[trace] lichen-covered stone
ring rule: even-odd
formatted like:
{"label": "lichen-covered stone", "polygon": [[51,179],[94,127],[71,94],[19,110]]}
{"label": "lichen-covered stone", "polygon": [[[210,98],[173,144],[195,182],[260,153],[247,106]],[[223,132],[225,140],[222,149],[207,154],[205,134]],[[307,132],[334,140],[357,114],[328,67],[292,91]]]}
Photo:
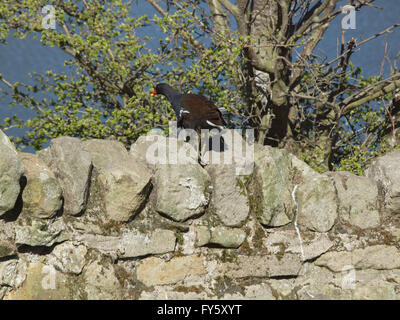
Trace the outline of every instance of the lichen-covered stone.
{"label": "lichen-covered stone", "polygon": [[68,241],[60,244],[55,247],[51,254],[49,258],[49,262],[57,269],[64,273],[80,274],[87,261],[86,260],[87,248],[83,245],[75,245]]}
{"label": "lichen-covered stone", "polygon": [[141,256],[145,256],[151,254],[161,254],[174,251],[175,246],[176,242],[176,236],[173,231],[169,230],[157,229],[147,234],[143,234],[138,232],[134,232],[124,233],[119,244],[119,248],[120,256],[124,258],[129,258]]}
{"label": "lichen-covered stone", "polygon": [[[40,152],[41,156],[19,154],[25,164],[26,178],[18,181],[25,190],[0,219],[0,299],[279,299],[398,299],[400,279],[399,226],[398,217],[386,214],[381,207],[392,213],[396,202],[397,154],[391,154],[382,161],[376,160],[372,178],[360,177],[344,172],[319,174],[302,161],[282,150],[256,145],[255,172],[246,171],[246,160],[238,172],[234,164],[217,164],[214,158],[203,167],[197,163],[197,153],[189,163],[147,163],[149,153],[162,150],[164,141],[170,150],[163,160],[180,159],[179,148],[173,146],[192,147],[188,144],[175,138],[162,138],[133,145],[129,154],[120,142],[93,140],[86,142],[70,138],[61,138]],[[77,192],[75,208],[82,214],[71,215],[71,207],[61,211],[59,197],[41,198],[48,192],[40,192],[48,182],[37,184],[30,183],[44,173],[61,184],[81,173],[86,177],[76,184],[67,186],[72,194]],[[138,201],[132,199],[133,181],[143,182],[144,198]],[[90,160],[89,166],[81,166],[67,151]],[[117,193],[126,191],[130,195],[119,197]],[[86,178],[90,179],[88,190],[84,187]],[[119,174],[122,181],[110,181]],[[46,198],[52,206],[45,206]],[[243,202],[245,194],[249,203]],[[151,191],[150,176],[154,187]],[[90,175],[87,170],[93,164]],[[82,202],[85,192],[87,200]]]}
{"label": "lichen-covered stone", "polygon": [[338,217],[338,201],[335,188],[331,179],[329,176],[320,174],[307,167],[308,166],[293,156],[292,163],[296,169],[301,178],[296,178],[300,180],[300,181],[296,189],[293,193],[293,197],[296,201],[297,205],[297,220],[299,224],[311,230],[319,232],[327,232],[333,227]]}
{"label": "lichen-covered stone", "polygon": [[51,246],[56,243],[62,242],[66,240],[68,236],[66,232],[66,227],[62,219],[51,219],[53,220],[46,219],[46,220],[35,218],[20,218],[18,222],[15,227],[15,240],[16,244],[20,245],[39,246]]}
{"label": "lichen-covered stone", "polygon": [[91,154],[82,147],[82,143],[79,139],[70,137],[61,137],[51,140],[50,147],[38,152],[38,155],[54,173],[63,190],[64,200],[64,214],[71,215],[77,215],[81,213],[86,209],[89,187],[90,177],[92,170]]}
{"label": "lichen-covered stone", "polygon": [[211,237],[211,231],[209,227],[207,226],[196,226],[195,229],[195,237],[196,235],[195,242],[196,246],[200,247],[210,243]]}
{"label": "lichen-covered stone", "polygon": [[299,274],[301,267],[301,260],[298,254],[287,253],[282,256],[268,255],[238,255],[234,262],[229,262],[221,263],[218,268],[219,274],[225,274],[235,278],[258,277],[273,277],[292,276],[296,276]]}
{"label": "lichen-covered stone", "polygon": [[20,180],[24,172],[24,168],[21,162],[18,157],[17,151],[6,135],[0,129],[0,216],[14,208],[17,198],[20,192]]}
{"label": "lichen-covered stone", "polygon": [[375,245],[361,249],[356,249],[352,251],[328,252],[324,254],[315,261],[315,265],[326,267],[334,272],[341,272],[347,266],[352,266],[356,269],[372,269],[383,270],[396,269],[400,268],[400,251],[395,246],[379,245]]}
{"label": "lichen-covered stone", "polygon": [[184,221],[190,218],[204,213],[209,203],[211,192],[210,188],[211,182],[209,175],[199,164],[188,164],[186,165],[162,165],[158,166],[155,175],[155,209],[160,213],[170,218],[175,221]]}
{"label": "lichen-covered stone", "polygon": [[384,199],[384,205],[387,210],[392,214],[396,214],[400,213],[400,172],[399,168],[400,158],[400,150],[396,150],[376,159],[369,167],[365,172],[366,176],[376,181],[382,192]]}
{"label": "lichen-covered stone", "polygon": [[246,238],[246,233],[244,230],[236,228],[229,228],[222,226],[218,226],[211,229],[211,234],[210,243],[219,245],[226,248],[238,248],[243,243]]}
{"label": "lichen-covered stone", "polygon": [[23,283],[26,278],[27,264],[23,259],[17,259],[13,259],[7,260],[0,262],[0,286],[6,286],[15,290]]}
{"label": "lichen-covered stone", "polygon": [[249,206],[248,199],[243,188],[243,177],[236,174],[237,165],[233,164],[211,164],[207,166],[207,170],[211,177],[213,189],[213,197],[212,206],[215,210],[216,214],[225,226],[240,226],[245,221],[249,214]]}
{"label": "lichen-covered stone", "polygon": [[305,237],[300,234],[300,240],[299,236],[295,230],[277,230],[269,233],[268,237],[263,239],[263,244],[268,250],[270,252],[275,255],[281,256],[286,253],[296,253],[305,261],[315,258],[328,251],[334,244],[326,233],[316,233],[313,238]]}
{"label": "lichen-covered stone", "polygon": [[16,255],[17,251],[17,249],[15,245],[12,241],[8,240],[4,240],[0,239],[0,258],[8,257],[11,256]]}
{"label": "lichen-covered stone", "polygon": [[75,235],[75,239],[83,243],[90,248],[94,248],[104,253],[114,255],[123,258],[131,258],[153,254],[161,254],[173,251],[176,243],[176,236],[174,232],[170,230],[158,229],[146,233],[142,233],[135,230],[127,231],[118,236],[107,236],[83,233]]}
{"label": "lichen-covered stone", "polygon": [[130,150],[130,154],[133,158],[138,160],[149,168],[153,170],[162,165],[172,165],[181,166],[189,164],[197,164],[198,161],[196,149],[190,144],[173,136],[166,137],[159,133],[155,133],[139,137],[131,146]]}
{"label": "lichen-covered stone", "polygon": [[101,196],[104,202],[105,210],[105,214],[109,220],[127,222],[142,210],[151,190],[151,175],[147,168],[130,156],[124,146],[119,142],[111,140],[101,140],[95,139],[83,142],[83,147],[90,153],[93,164],[98,172],[97,181],[95,182],[99,185]]}
{"label": "lichen-covered stone", "polygon": [[118,280],[114,267],[110,260],[98,259],[90,262],[85,268],[83,273],[83,277],[84,281],[82,286],[86,299],[91,300],[119,300],[123,298],[123,292],[121,284]]}
{"label": "lichen-covered stone", "polygon": [[137,269],[137,280],[148,286],[150,286],[176,283],[183,280],[188,276],[201,275],[206,273],[202,258],[194,255],[188,256],[178,257],[168,261],[156,257],[152,257],[142,260]]}
{"label": "lichen-covered stone", "polygon": [[16,290],[9,293],[4,299],[7,300],[67,300],[73,298],[73,291],[71,290],[65,275],[53,268],[52,266],[44,264],[40,262],[36,262],[29,264],[26,274],[26,278],[22,285]]}
{"label": "lichen-covered stone", "polygon": [[255,149],[255,175],[251,183],[255,184],[254,188],[259,189],[258,191],[263,198],[253,198],[252,201],[261,201],[261,206],[259,211],[256,216],[263,225],[275,227],[285,225],[291,222],[294,217],[295,204],[292,197],[292,174],[291,156],[287,151],[265,146],[263,147],[257,145]]}
{"label": "lichen-covered stone", "polygon": [[341,219],[348,222],[353,225],[364,229],[378,227],[380,223],[379,202],[378,186],[375,181],[366,177],[362,177],[346,172],[338,172],[336,173],[330,173],[329,176],[333,178],[338,195],[339,205],[339,215]]}
{"label": "lichen-covered stone", "polygon": [[42,218],[52,218],[60,209],[62,205],[62,189],[54,175],[43,161],[33,154],[25,153],[19,153],[19,157],[24,165],[27,182],[22,194],[23,206],[22,214],[28,215],[33,217]]}

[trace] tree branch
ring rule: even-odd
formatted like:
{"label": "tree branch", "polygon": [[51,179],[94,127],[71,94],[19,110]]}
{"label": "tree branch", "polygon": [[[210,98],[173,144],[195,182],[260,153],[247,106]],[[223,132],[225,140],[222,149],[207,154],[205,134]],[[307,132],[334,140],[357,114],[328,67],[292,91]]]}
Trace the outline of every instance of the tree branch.
{"label": "tree branch", "polygon": [[235,18],[236,19],[238,19],[239,15],[239,9],[236,5],[232,4],[229,0],[217,0],[220,4],[228,10]]}
{"label": "tree branch", "polygon": [[[199,49],[203,49],[205,48],[203,44],[197,40],[192,36],[188,33],[182,32],[180,34],[195,47]],[[166,11],[159,5],[157,0],[147,0],[147,2],[151,4],[161,15],[166,17],[170,14]],[[175,22],[171,22],[172,27],[177,30],[181,30],[182,28],[174,21]]]}
{"label": "tree branch", "polygon": [[359,92],[352,95],[343,100],[341,104],[345,107],[342,109],[342,114],[348,114],[352,109],[362,105],[370,101],[378,98],[399,88],[400,88],[400,72],[388,78],[373,85],[367,87]]}

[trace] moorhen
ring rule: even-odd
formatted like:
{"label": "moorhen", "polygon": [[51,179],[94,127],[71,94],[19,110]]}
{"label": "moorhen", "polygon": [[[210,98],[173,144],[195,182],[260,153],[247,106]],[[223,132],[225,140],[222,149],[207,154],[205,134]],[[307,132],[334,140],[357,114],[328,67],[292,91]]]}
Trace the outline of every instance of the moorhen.
{"label": "moorhen", "polygon": [[[202,129],[218,129],[218,131],[223,130],[226,125],[221,112],[213,103],[201,94],[182,94],[167,84],[163,83],[158,83],[151,95],[162,94],[167,98],[171,104],[176,114],[177,124],[178,128],[191,129],[195,130],[199,135]],[[222,145],[224,142],[222,136],[221,138]],[[199,151],[199,161],[201,162],[200,153]],[[197,148],[201,148],[199,144]]]}
{"label": "moorhen", "polygon": [[217,128],[218,130],[222,130],[226,124],[219,109],[210,101],[202,95],[198,94],[182,94],[175,90],[167,84],[161,83],[162,84],[157,84],[155,89],[152,93],[152,95],[161,94],[167,98],[171,104],[176,114],[178,128],[192,129],[199,133],[201,129],[212,129]]}

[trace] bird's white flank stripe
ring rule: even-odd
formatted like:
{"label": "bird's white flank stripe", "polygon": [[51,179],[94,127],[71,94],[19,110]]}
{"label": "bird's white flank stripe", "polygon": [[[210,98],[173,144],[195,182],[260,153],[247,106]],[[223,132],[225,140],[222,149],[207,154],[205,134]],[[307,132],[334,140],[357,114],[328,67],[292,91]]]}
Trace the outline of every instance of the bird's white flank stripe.
{"label": "bird's white flank stripe", "polygon": [[207,120],[206,119],[207,124],[209,124],[211,126],[218,128],[222,130],[223,128],[223,126],[220,126],[213,123]]}
{"label": "bird's white flank stripe", "polygon": [[189,114],[190,112],[182,108],[179,113],[179,117],[182,117],[182,114],[185,113]]}

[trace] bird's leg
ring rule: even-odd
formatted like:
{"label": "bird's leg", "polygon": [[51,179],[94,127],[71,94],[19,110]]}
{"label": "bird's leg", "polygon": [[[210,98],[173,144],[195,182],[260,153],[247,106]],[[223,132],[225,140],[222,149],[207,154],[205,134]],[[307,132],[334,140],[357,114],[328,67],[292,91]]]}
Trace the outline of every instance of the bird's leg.
{"label": "bird's leg", "polygon": [[203,144],[202,146],[201,140],[202,142],[201,136],[202,135],[197,132],[196,131],[197,135],[198,141],[197,147],[198,161],[200,165],[204,167],[206,164],[202,159],[202,155],[203,155],[206,144]]}
{"label": "bird's leg", "polygon": [[204,142],[201,147],[200,154],[202,156],[204,155],[206,150],[207,144],[205,139],[204,137]]}

